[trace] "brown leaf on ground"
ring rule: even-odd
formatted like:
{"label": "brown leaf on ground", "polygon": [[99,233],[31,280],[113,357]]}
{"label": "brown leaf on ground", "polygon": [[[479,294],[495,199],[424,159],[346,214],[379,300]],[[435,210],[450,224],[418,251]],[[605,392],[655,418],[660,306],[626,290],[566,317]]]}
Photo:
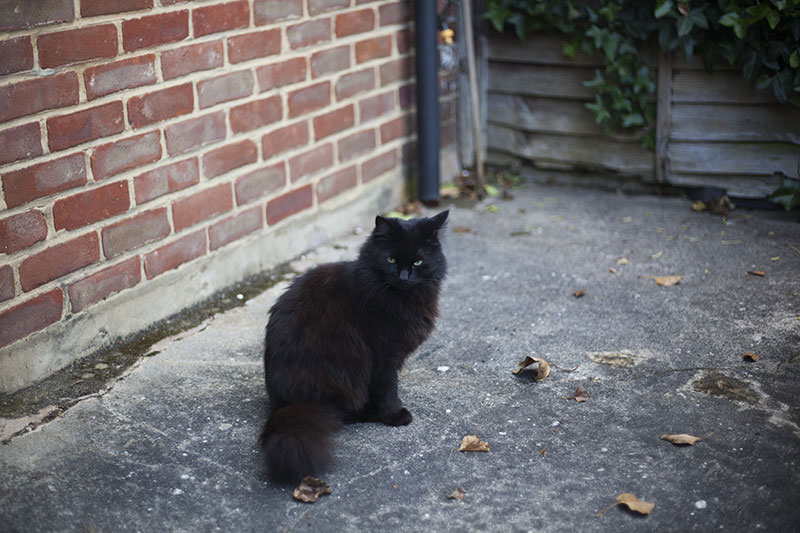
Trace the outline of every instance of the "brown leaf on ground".
{"label": "brown leaf on ground", "polygon": [[644,276],[649,279],[653,279],[656,284],[660,286],[673,286],[679,283],[683,278],[683,276],[677,275],[671,275],[667,276]]}
{"label": "brown leaf on ground", "polygon": [[617,272],[617,270],[613,267],[609,267],[609,272],[613,274],[616,274]]}
{"label": "brown leaf on ground", "polygon": [[293,497],[297,500],[308,503],[314,503],[321,495],[330,494],[332,492],[328,484],[321,480],[311,476],[307,476],[302,479],[300,484],[293,492]]}
{"label": "brown leaf on ground", "polygon": [[663,434],[660,438],[668,441],[675,445],[693,445],[702,440],[702,438],[694,436],[687,434]]}
{"label": "brown leaf on ground", "polygon": [[752,362],[756,362],[760,360],[760,356],[754,353],[753,353],[747,352],[749,353],[745,353],[741,356],[743,360]]}
{"label": "brown leaf on ground", "polygon": [[579,298],[587,294],[587,291],[585,290],[578,290],[574,292],[573,295],[575,298]]}
{"label": "brown leaf on ground", "polygon": [[579,402],[585,402],[589,400],[589,393],[582,385],[578,385],[575,392],[573,396],[563,398],[568,400],[573,399]]}
{"label": "brown leaf on ground", "polygon": [[653,510],[656,503],[641,501],[634,495],[630,493],[622,493],[617,498],[617,504],[625,505],[629,510],[645,515],[649,515]]}
{"label": "brown leaf on ground", "polygon": [[526,356],[524,360],[518,363],[518,368],[511,372],[516,375],[526,370],[533,364],[538,363],[537,375],[534,377],[534,381],[542,381],[550,374],[550,364],[544,359],[536,357]]}
{"label": "brown leaf on ground", "polygon": [[460,443],[459,451],[465,452],[487,452],[490,450],[490,446],[485,442],[480,440],[477,435],[470,435],[462,438],[461,445]]}
{"label": "brown leaf on ground", "polygon": [[470,232],[470,228],[465,226],[457,226],[453,227],[453,232],[456,233],[466,233]]}
{"label": "brown leaf on ground", "polygon": [[748,274],[761,277],[766,277],[766,271],[750,270],[746,272],[748,273]]}
{"label": "brown leaf on ground", "polygon": [[628,258],[624,257],[619,257],[621,258],[617,259],[617,265],[628,265],[630,264],[630,260]]}
{"label": "brown leaf on ground", "polygon": [[456,488],[448,497],[448,499],[461,500],[463,500],[466,494],[465,490],[460,488]]}

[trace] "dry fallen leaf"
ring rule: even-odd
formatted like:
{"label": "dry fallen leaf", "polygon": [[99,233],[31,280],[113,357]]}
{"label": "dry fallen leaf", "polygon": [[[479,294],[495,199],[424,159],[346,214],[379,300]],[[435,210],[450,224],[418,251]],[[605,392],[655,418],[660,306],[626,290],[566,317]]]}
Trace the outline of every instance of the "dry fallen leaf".
{"label": "dry fallen leaf", "polygon": [[662,286],[672,286],[678,284],[683,278],[683,276],[675,275],[668,276],[644,276],[649,279],[653,279],[657,285]]}
{"label": "dry fallen leaf", "polygon": [[460,443],[459,451],[476,452],[488,452],[490,449],[489,444],[485,442],[480,440],[477,435],[470,435],[462,438],[461,445]]}
{"label": "dry fallen leaf", "polygon": [[630,493],[622,493],[617,498],[617,504],[621,504],[627,506],[630,510],[641,514],[648,515],[652,512],[656,503],[641,501],[634,495]]}
{"label": "dry fallen leaf", "polygon": [[745,353],[741,356],[743,360],[752,362],[756,362],[760,360],[760,356],[754,353],[753,353],[747,352],[749,353]]}
{"label": "dry fallen leaf", "polygon": [[702,440],[702,438],[694,436],[687,434],[665,434],[660,437],[662,440],[666,440],[676,445],[693,445]]}
{"label": "dry fallen leaf", "polygon": [[750,270],[746,272],[748,273],[748,274],[761,277],[765,277],[767,272],[763,271],[754,270]]}
{"label": "dry fallen leaf", "polygon": [[534,381],[542,381],[550,374],[550,364],[544,359],[536,357],[526,356],[524,360],[518,363],[518,368],[512,371],[515,375],[520,373],[535,363],[539,364],[537,374],[534,378]]}
{"label": "dry fallen leaf", "polygon": [[575,392],[573,396],[568,397],[564,397],[564,399],[574,399],[578,402],[585,402],[589,400],[589,393],[582,385],[578,385]]}
{"label": "dry fallen leaf", "polygon": [[463,500],[466,494],[466,491],[460,488],[456,488],[448,497],[448,499],[461,500]]}
{"label": "dry fallen leaf", "polygon": [[470,228],[465,226],[457,226],[453,227],[453,232],[456,233],[466,233],[470,232]]}
{"label": "dry fallen leaf", "polygon": [[704,202],[703,202],[699,200],[692,204],[692,210],[700,212],[706,210],[706,206]]}
{"label": "dry fallen leaf", "polygon": [[311,476],[307,476],[302,479],[300,484],[293,492],[293,497],[297,500],[308,503],[313,503],[322,495],[329,494],[332,492],[328,484],[321,480]]}
{"label": "dry fallen leaf", "polygon": [[575,298],[579,298],[585,295],[588,292],[585,290],[578,290],[574,292],[573,295]]}
{"label": "dry fallen leaf", "polygon": [[617,273],[617,271],[614,267],[610,267],[609,270],[610,273],[615,274]]}
{"label": "dry fallen leaf", "polygon": [[624,257],[620,257],[617,261],[617,265],[626,265],[630,264],[630,260],[628,258]]}

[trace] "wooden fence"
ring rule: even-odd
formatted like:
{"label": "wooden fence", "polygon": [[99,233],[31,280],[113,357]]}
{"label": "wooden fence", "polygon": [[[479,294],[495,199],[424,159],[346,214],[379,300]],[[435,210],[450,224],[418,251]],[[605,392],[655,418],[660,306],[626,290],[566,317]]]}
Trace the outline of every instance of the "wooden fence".
{"label": "wooden fence", "polygon": [[488,162],[498,164],[520,161],[547,168],[573,168],[608,171],[638,177],[647,182],[661,182],[688,187],[709,186],[726,190],[731,196],[761,198],[775,190],[779,183],[777,172],[796,177],[800,163],[800,109],[779,104],[768,90],[757,90],[745,84],[739,71],[721,66],[709,75],[698,61],[685,62],[682,57],[646,50],[643,55],[659,82],[658,96],[657,145],[655,152],[641,147],[642,131],[609,135],[595,123],[593,114],[583,104],[594,100],[594,90],[583,86],[584,81],[592,79],[602,59],[587,57],[568,58],[562,52],[563,41],[557,37],[541,35],[522,41],[512,37],[492,33],[489,38],[487,114]]}

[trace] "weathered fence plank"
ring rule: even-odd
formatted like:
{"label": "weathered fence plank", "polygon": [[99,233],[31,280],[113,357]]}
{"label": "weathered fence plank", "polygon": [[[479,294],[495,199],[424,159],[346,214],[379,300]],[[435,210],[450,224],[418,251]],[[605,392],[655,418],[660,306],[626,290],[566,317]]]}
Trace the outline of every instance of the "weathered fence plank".
{"label": "weathered fence plank", "polygon": [[497,93],[530,95],[537,96],[555,96],[561,98],[588,100],[594,100],[595,94],[593,89],[584,87],[582,83],[594,77],[594,69],[583,67],[528,65],[521,66],[513,63],[495,63],[489,64],[489,91]]}
{"label": "weathered fence plank", "polygon": [[673,89],[672,98],[674,103],[728,103],[743,104],[772,103],[776,101],[771,90],[758,90],[745,83],[740,72],[719,70],[712,75],[705,71],[695,70],[675,71],[673,79]]}
{"label": "weathered fence plank", "polygon": [[770,175],[774,172],[782,172],[791,176],[795,175],[800,155],[800,146],[785,143],[719,142],[714,143],[702,142],[680,142],[672,141],[669,146],[670,168],[673,173],[699,173],[733,175]]}
{"label": "weathered fence plank", "polygon": [[675,104],[672,109],[673,123],[671,139],[686,141],[705,141],[709,140],[730,141],[747,141],[786,142],[800,145],[800,109],[778,104],[746,105],[706,104]]}
{"label": "weathered fence plank", "polygon": [[610,170],[626,174],[632,174],[650,177],[653,172],[653,153],[641,148],[638,142],[618,142],[606,138],[584,137],[528,132],[508,127],[490,123],[488,129],[489,148],[494,151],[511,154],[524,159],[572,165],[583,168],[590,168]]}

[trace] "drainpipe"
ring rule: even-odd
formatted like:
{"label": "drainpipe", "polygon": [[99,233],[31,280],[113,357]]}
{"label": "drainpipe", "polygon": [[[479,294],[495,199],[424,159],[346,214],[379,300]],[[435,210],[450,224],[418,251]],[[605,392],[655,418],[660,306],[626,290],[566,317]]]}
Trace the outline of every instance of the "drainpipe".
{"label": "drainpipe", "polygon": [[437,24],[436,0],[418,0],[415,5],[415,32],[417,111],[417,124],[418,134],[417,139],[419,200],[424,203],[436,203],[439,199],[439,143],[438,76]]}

